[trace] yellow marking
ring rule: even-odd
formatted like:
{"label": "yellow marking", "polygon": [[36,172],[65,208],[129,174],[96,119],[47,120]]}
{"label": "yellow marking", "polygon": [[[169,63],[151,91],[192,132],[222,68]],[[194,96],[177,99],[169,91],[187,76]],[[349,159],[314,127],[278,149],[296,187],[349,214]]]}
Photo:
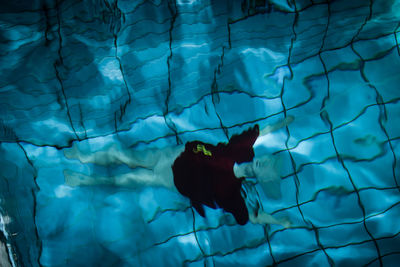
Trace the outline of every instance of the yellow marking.
{"label": "yellow marking", "polygon": [[212,156],[212,155],[211,151],[207,150],[204,145],[200,144],[198,144],[195,150],[194,148],[193,151],[194,153],[203,152],[204,155],[208,156]]}

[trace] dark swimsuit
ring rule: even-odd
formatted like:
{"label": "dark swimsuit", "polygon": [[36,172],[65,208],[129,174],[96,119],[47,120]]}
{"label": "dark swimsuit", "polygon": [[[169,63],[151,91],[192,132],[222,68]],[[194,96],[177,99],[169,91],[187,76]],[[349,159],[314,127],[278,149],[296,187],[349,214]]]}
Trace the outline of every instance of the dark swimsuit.
{"label": "dark swimsuit", "polygon": [[179,192],[190,199],[193,206],[201,216],[205,216],[203,205],[213,208],[221,208],[228,212],[232,213],[237,222],[242,225],[246,224],[249,219],[248,211],[244,200],[241,194],[241,185],[244,177],[236,178],[234,174],[233,167],[235,163],[249,162],[253,160],[254,156],[253,146],[259,134],[259,127],[257,125],[240,134],[232,136],[228,143],[220,143],[215,146],[207,143],[196,141],[186,143],[184,152],[179,155],[175,161],[172,167],[174,178],[174,183]]}

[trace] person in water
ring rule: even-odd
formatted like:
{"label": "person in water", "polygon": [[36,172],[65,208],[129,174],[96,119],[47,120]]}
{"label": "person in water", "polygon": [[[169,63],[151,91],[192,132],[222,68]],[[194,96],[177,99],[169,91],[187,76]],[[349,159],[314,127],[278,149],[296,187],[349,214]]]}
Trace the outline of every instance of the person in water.
{"label": "person in water", "polygon": [[252,161],[254,157],[253,146],[259,134],[259,128],[258,125],[244,132],[239,135],[235,135],[229,140],[228,144],[222,143],[217,144],[216,146],[197,141],[190,142],[186,143],[184,151],[177,157],[172,166],[174,179],[174,183],[179,192],[190,199],[193,206],[201,216],[205,216],[203,205],[213,208],[219,207],[226,211],[231,213],[239,224],[243,225],[247,223],[249,219],[249,213],[244,199],[241,192],[242,182],[245,178],[237,174],[239,169],[238,164]]}
{"label": "person in water", "polygon": [[[198,141],[189,142],[183,145],[160,150],[150,149],[139,153],[134,151],[118,149],[115,145],[110,147],[105,151],[100,151],[92,153],[86,153],[79,150],[75,144],[63,152],[67,158],[77,158],[83,163],[93,163],[101,165],[108,165],[114,163],[124,163],[134,170],[125,174],[114,176],[90,176],[68,170],[64,171],[66,184],[73,187],[78,186],[101,185],[117,186],[135,189],[146,186],[161,186],[180,193],[190,199],[192,205],[201,216],[205,217],[204,205],[214,209],[220,208],[233,215],[238,224],[243,225],[250,221],[257,224],[280,224],[288,228],[289,224],[288,220],[278,220],[262,210],[259,204],[254,202],[255,196],[250,197],[244,193],[243,184],[246,178],[255,178],[262,186],[267,195],[275,197],[280,196],[280,178],[277,174],[275,159],[270,156],[254,159],[255,155],[252,148],[260,133],[259,126],[255,125],[242,133],[231,137],[228,143],[209,144]],[[264,132],[268,132],[272,129],[264,129]]]}

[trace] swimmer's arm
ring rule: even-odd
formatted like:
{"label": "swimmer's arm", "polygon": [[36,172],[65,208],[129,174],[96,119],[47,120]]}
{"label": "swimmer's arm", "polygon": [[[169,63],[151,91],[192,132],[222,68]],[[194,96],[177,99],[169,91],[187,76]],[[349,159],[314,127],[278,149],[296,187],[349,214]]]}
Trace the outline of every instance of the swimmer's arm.
{"label": "swimmer's arm", "polygon": [[255,177],[255,174],[253,168],[253,162],[244,162],[242,163],[235,163],[233,167],[233,169],[234,173],[237,178],[248,177]]}

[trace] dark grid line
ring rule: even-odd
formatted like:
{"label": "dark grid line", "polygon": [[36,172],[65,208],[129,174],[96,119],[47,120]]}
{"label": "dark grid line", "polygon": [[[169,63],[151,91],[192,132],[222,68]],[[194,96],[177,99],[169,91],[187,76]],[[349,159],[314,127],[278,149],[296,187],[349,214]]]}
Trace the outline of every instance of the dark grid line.
{"label": "dark grid line", "polygon": [[273,263],[272,266],[276,266],[277,264],[277,262],[275,258],[274,254],[272,250],[271,242],[267,227],[264,227],[264,235],[267,242],[271,258]]}
{"label": "dark grid line", "polygon": [[[273,262],[273,264],[271,265],[275,266],[276,264],[276,260],[273,253],[272,248],[271,242],[269,236],[269,229],[270,229],[269,225],[265,225],[263,226],[264,238],[266,239],[268,246],[269,249],[269,253]],[[257,200],[259,205],[262,211],[263,209],[264,211],[264,207],[262,201],[259,200],[261,199],[259,194],[255,187],[254,188],[255,193],[256,191],[257,196]]]}
{"label": "dark grid line", "polygon": [[[330,194],[335,194],[335,190],[339,190],[341,192],[336,194],[338,194],[343,195],[348,195],[356,193],[357,192],[353,190],[351,191],[345,188],[341,187],[330,187],[332,186],[328,187],[322,188],[314,193],[311,199],[299,203],[298,205],[301,206],[312,202],[316,200],[319,194],[325,192],[329,193],[332,191],[334,191]],[[158,210],[153,217],[149,222],[150,223],[155,220],[160,216],[165,213],[172,212],[185,212],[191,207],[187,207],[183,209],[172,209]],[[396,187],[362,187],[358,189],[359,192],[371,190],[383,190],[381,191],[390,190],[394,190],[398,188]],[[284,208],[278,209],[272,212],[271,215],[273,215],[283,211],[289,210],[293,208],[297,208],[297,204],[290,206]],[[335,158],[337,157],[333,157],[323,161],[326,162],[329,160],[337,159]],[[400,203],[394,203],[396,204],[392,205],[389,209],[394,206],[395,206]],[[372,216],[367,215],[366,217],[367,219],[371,217]],[[261,208],[263,208],[263,206],[261,202],[260,203]],[[306,163],[305,165],[310,165],[310,163]],[[260,199],[259,195],[258,198]]]}
{"label": "dark grid line", "polygon": [[[364,41],[375,40],[381,38],[386,37],[393,34],[393,32],[389,32],[391,33],[385,33],[373,38],[359,38],[353,42],[356,43],[360,41]],[[343,49],[350,46],[352,44],[350,41],[349,43],[339,46],[332,48],[324,49],[320,52],[322,53],[326,52],[330,52]],[[305,57],[298,61],[292,63],[292,65],[297,65],[301,63],[318,55],[318,53],[314,53],[316,54],[312,54],[309,56]],[[285,65],[280,65],[276,68],[287,66]]]}
{"label": "dark grid line", "polygon": [[[338,126],[333,127],[333,131],[335,131],[343,127],[344,127],[353,122],[359,118],[363,115],[364,115],[367,110],[372,107],[379,106],[379,104],[375,103],[364,106],[360,113],[350,120],[346,122],[336,125]],[[304,138],[299,140],[296,145],[295,145],[288,149],[291,150],[297,148],[300,143],[307,140],[310,140],[321,135],[328,134],[330,133],[329,129],[328,131],[314,133],[313,135]],[[384,102],[382,103],[389,104],[395,103],[399,101],[400,101],[400,98],[397,98],[390,101]],[[286,151],[286,149],[282,149],[284,150],[279,150],[275,152],[274,151],[274,155]],[[393,137],[392,139],[389,140],[393,140]]]}
{"label": "dark grid line", "polygon": [[82,109],[80,101],[78,104],[79,112],[79,122],[80,126],[84,129],[85,134],[83,135],[85,136],[84,139],[87,138],[87,130],[84,123],[83,114]]}
{"label": "dark grid line", "polygon": [[[395,251],[397,252],[393,252],[387,253],[382,255],[381,258],[382,258],[393,255],[400,255],[400,251]],[[375,259],[367,263],[365,266],[369,266],[375,262],[379,260],[379,258],[375,258]]]}
{"label": "dark grid line", "polygon": [[[325,249],[337,249],[346,247],[351,246],[366,244],[370,242],[371,242],[375,241],[373,240],[369,239],[367,240],[356,242],[351,242],[343,245],[335,246],[326,246]],[[308,251],[303,253],[297,254],[293,256],[282,260],[277,263],[281,263],[286,262],[305,255],[310,254],[321,250],[319,249],[313,249],[315,250]],[[380,241],[380,240],[389,239],[397,236],[400,235],[400,232],[397,232],[397,233],[391,236],[388,236],[377,238],[374,240]],[[380,260],[383,257],[379,257]],[[376,261],[378,259],[377,257]]]}
{"label": "dark grid line", "polygon": [[[244,90],[233,89],[227,90],[221,90],[220,88],[219,92],[222,93],[240,93],[248,95],[248,96],[253,98],[253,97],[265,99],[275,99],[278,97],[269,97],[261,95],[257,95],[250,92],[248,92]],[[381,59],[388,55],[392,50],[396,48],[396,46],[394,45],[383,53],[382,53],[375,57],[370,59],[365,59],[366,62]],[[206,93],[200,97],[194,102],[187,106],[182,108],[182,111],[186,109],[188,109],[197,104],[201,101],[206,97],[212,95],[211,93]],[[155,115],[157,114],[150,114],[149,116],[138,118],[134,121],[130,123],[133,124],[138,120],[146,119],[147,118]],[[328,71],[328,73],[329,73],[336,70],[344,70],[341,66],[337,66]],[[319,77],[320,75],[324,75],[324,73],[319,73],[321,74],[314,74],[308,77],[310,78],[315,77]],[[283,64],[285,65],[280,65],[274,68],[273,73],[277,68],[287,67],[287,64]],[[309,57],[306,57],[306,59],[309,59],[319,54],[317,53]],[[116,99],[111,103],[118,101],[123,97]],[[348,70],[358,70],[358,68],[356,69],[349,68]],[[324,50],[320,52],[325,52],[328,50]],[[351,45],[351,43],[350,42],[347,46]],[[229,66],[233,63],[228,63]],[[309,101],[305,101],[304,104],[305,104]],[[124,132],[124,129],[119,130]],[[293,108],[295,107],[290,107]]]}
{"label": "dark grid line", "polygon": [[397,50],[398,52],[399,57],[400,55],[400,49],[397,35],[399,27],[400,27],[400,21],[393,33],[395,38]]}
{"label": "dark grid line", "polygon": [[[286,125],[287,138],[285,142],[285,146],[288,153],[290,157],[292,167],[294,171],[294,181],[296,189],[296,205],[299,212],[303,220],[306,225],[312,224],[310,220],[306,220],[304,216],[303,212],[299,204],[299,193],[300,181],[297,172],[296,164],[294,160],[293,156],[289,148],[288,144],[290,137],[290,131],[288,125]],[[293,71],[291,67],[291,57],[294,44],[297,38],[297,34],[295,28],[297,24],[299,16],[299,12],[296,13],[292,27],[293,36],[291,39],[291,45],[289,49],[288,61],[287,64],[289,68],[290,72],[290,79],[294,78],[293,77]],[[330,257],[325,250],[319,239],[319,235],[317,229],[313,226],[314,235],[315,233],[316,242],[319,248],[322,249],[328,261],[332,265],[332,261]],[[285,120],[287,118],[287,114],[285,105],[283,99],[283,95],[285,90],[286,75],[283,80],[281,92],[280,96],[284,114]],[[325,31],[324,39],[325,39],[327,30],[328,30],[329,24],[330,13],[329,8],[329,2],[328,4],[328,16],[327,25]],[[293,1],[294,7],[296,11],[297,9],[296,1]]]}
{"label": "dark grid line", "polygon": [[[168,128],[173,132],[176,139],[176,142],[178,145],[183,143],[182,142],[178,135],[175,123],[170,119],[166,118],[169,112],[169,103],[172,90],[171,71],[171,62],[173,55],[172,45],[173,39],[172,33],[174,28],[174,26],[176,19],[179,14],[178,9],[176,4],[176,0],[168,0],[168,8],[170,12],[171,16],[169,32],[169,50],[170,54],[167,58],[168,78],[168,88],[166,97],[165,102],[165,110],[163,113],[164,120]],[[173,1],[173,5],[172,7],[171,1]]]}
{"label": "dark grid line", "polygon": [[388,143],[393,156],[392,170],[393,178],[395,184],[399,191],[400,193],[400,189],[399,184],[396,177],[396,165],[397,161],[393,146],[388,133],[386,129],[383,124],[383,123],[387,121],[387,114],[386,105],[381,94],[379,92],[375,85],[372,84],[366,76],[364,69],[365,67],[365,62],[361,55],[358,53],[352,44],[351,48],[354,53],[359,57],[361,62],[360,71],[361,76],[366,84],[375,91],[376,97],[376,102],[380,110],[379,119],[379,124],[381,129],[384,133],[386,137]]}
{"label": "dark grid line", "polygon": [[[294,171],[294,180],[296,188],[296,201],[298,208],[299,211],[305,224],[307,224],[302,211],[300,207],[298,206],[298,202],[299,188],[300,182],[296,172],[296,164],[288,146],[288,142],[290,138],[290,132],[288,126],[286,125],[287,138],[285,142],[286,151],[288,151],[291,161],[292,167]],[[294,43],[297,37],[296,30],[295,32],[295,27],[298,21],[298,13],[296,12],[293,23],[292,28],[293,36],[291,39],[291,44],[289,50],[287,65],[288,66],[290,71],[291,79],[293,78],[293,72],[292,70],[290,61]],[[283,99],[283,97],[285,86],[286,77],[284,77],[282,84],[281,92],[280,97],[283,110],[283,114],[286,120],[287,117],[287,112]],[[297,9],[295,1],[294,0],[295,9]]]}
{"label": "dark grid line", "polygon": [[[328,13],[326,26],[322,40],[318,55],[321,60],[321,52],[323,49],[324,48],[327,35],[329,28],[331,17],[330,1],[328,1],[327,4],[327,9]],[[331,267],[335,265],[333,260],[332,259],[326,251],[320,240],[318,230],[311,221],[310,219],[309,221],[309,225],[310,223],[314,231],[316,240],[317,240],[318,247],[323,250],[323,252],[325,255]],[[323,61],[324,72],[325,71],[326,73],[326,67]],[[329,85],[329,79],[328,82],[328,87]],[[298,205],[299,205],[298,201],[297,204]]]}
{"label": "dark grid line", "polygon": [[[222,53],[220,57],[220,62],[214,71],[214,76],[213,81],[211,87],[211,98],[214,108],[215,113],[219,121],[221,129],[222,129],[228,141],[229,141],[229,132],[227,127],[225,126],[219,113],[218,113],[216,104],[220,104],[220,94],[219,96],[220,91],[218,87],[217,78],[217,74],[219,75],[224,64],[224,59],[226,46],[224,44],[222,47]],[[229,19],[227,23],[228,39],[228,44],[230,50],[231,48],[231,39],[230,24]]]}
{"label": "dark grid line", "polygon": [[[332,140],[333,139],[332,126],[330,122],[330,132],[332,136]],[[358,35],[361,31],[363,26],[359,29],[359,30],[357,34]],[[318,234],[318,233],[315,229],[314,231],[317,236]],[[376,241],[374,240],[368,240],[365,242]],[[363,221],[365,225],[365,213],[364,215],[364,219]],[[284,107],[284,113],[286,116],[286,111]],[[325,119],[328,119],[329,122],[329,118],[327,115]],[[325,73],[327,77],[327,72],[325,68]],[[339,156],[337,152],[337,150],[336,149],[337,156]],[[293,161],[292,159],[292,163],[296,164]],[[380,105],[380,103],[376,103],[379,105]],[[229,25],[228,28],[230,31]],[[348,172],[349,176],[351,175]],[[290,65],[289,63],[289,67],[290,69]],[[329,257],[328,255],[328,259],[329,261]],[[353,45],[352,42],[351,45]],[[295,170],[297,169],[295,168],[294,168]],[[315,228],[314,225],[313,228]],[[292,43],[293,45],[293,40]],[[328,81],[329,83],[329,78]],[[289,136],[289,131],[288,134]],[[388,139],[389,141],[389,136]],[[322,62],[322,59],[321,60]],[[268,239],[268,236],[267,237]],[[318,238],[317,239],[318,241]]]}
{"label": "dark grid line", "polygon": [[[273,237],[278,233],[284,231],[288,231],[301,229],[309,231],[314,231],[314,227],[316,230],[333,228],[339,226],[359,224],[363,223],[363,219],[355,220],[346,222],[338,223],[327,225],[310,227],[305,225],[301,226],[293,226],[288,229],[282,228],[270,233],[269,237]],[[232,227],[236,227],[238,224],[231,222],[233,223],[220,224],[216,226],[200,228],[196,229],[196,232],[207,232],[213,230],[217,230],[224,226]],[[400,205],[400,200],[382,211],[366,216],[366,220],[371,219],[382,215],[394,208]],[[159,242],[153,244],[153,247],[156,246],[162,245],[166,243],[175,238],[189,235],[194,233],[194,231],[188,231],[190,232],[181,233],[168,237],[166,240]],[[262,238],[262,244],[259,245],[264,244],[266,240],[264,239],[268,236]],[[295,205],[293,208],[297,208]],[[322,248],[318,249],[322,251]],[[357,192],[352,192],[355,193]],[[373,240],[368,240],[371,241]]]}
{"label": "dark grid line", "polygon": [[[314,194],[312,198],[306,201],[299,203],[300,206],[302,206],[315,201],[318,197],[319,194],[325,192],[325,191],[329,193],[332,189],[333,190],[337,188],[323,188],[314,193]],[[375,187],[367,187],[359,189],[359,192],[371,190],[383,190],[381,191],[389,190],[387,191],[397,189],[397,187],[395,187],[379,188]],[[293,205],[288,207],[287,207],[276,210],[270,214],[272,215],[295,208],[297,208],[297,205]],[[352,190],[354,191],[348,191],[341,194],[345,195],[350,195],[356,193],[356,191]],[[393,204],[386,210],[385,211],[389,210],[400,203],[400,201]],[[333,224],[328,226],[329,227],[339,225],[345,223],[341,223],[337,224]],[[372,215],[367,215],[366,218],[367,219],[373,216],[376,216],[376,214]],[[323,228],[325,228],[320,226],[318,229]],[[339,186],[338,190],[342,190]],[[349,222],[345,224],[352,223],[354,222]],[[357,222],[363,222],[361,221],[354,221]]]}
{"label": "dark grid line", "polygon": [[58,28],[57,27],[58,39],[58,60],[55,61],[53,65],[55,72],[56,77],[60,85],[66,109],[68,119],[71,127],[74,133],[74,134],[79,141],[81,140],[77,133],[73,124],[71,116],[68,102],[64,87],[63,81],[58,69],[59,67],[64,65],[63,61],[62,50],[62,41],[63,41],[61,33],[61,22],[60,15],[59,0],[56,0],[56,13]]}
{"label": "dark grid line", "polygon": [[[108,1],[104,1],[105,6],[107,7],[108,11],[112,13],[113,18],[110,26],[110,30],[112,31],[113,40],[113,44],[115,49],[114,57],[118,62],[119,69],[123,80],[124,85],[128,98],[122,106],[120,103],[119,118],[119,122],[122,122],[123,118],[126,113],[126,110],[132,99],[130,91],[125,77],[125,73],[123,67],[122,62],[118,54],[118,34],[120,30],[121,26],[121,20],[124,20],[124,15],[118,6],[118,0],[114,0],[116,1],[110,4]],[[116,130],[117,129],[117,125],[115,121]],[[115,115],[116,115],[118,111],[115,111]],[[116,22],[114,20],[120,20]]]}
{"label": "dark grid line", "polygon": [[[250,249],[254,249],[259,247],[266,243],[262,240],[263,241],[256,242],[255,244],[239,247],[223,253],[219,251],[216,252],[205,256],[206,257],[223,257],[234,254],[235,253],[241,250]],[[316,248],[311,250],[300,253],[283,259],[276,262],[276,265],[293,260],[299,257],[317,252],[322,251],[322,249],[320,248]],[[350,242],[343,245],[333,246],[326,246],[325,249],[338,249],[357,245],[368,244],[369,242],[373,242],[373,240],[369,239],[366,240],[354,242]],[[395,237],[399,235],[400,235],[400,231],[390,236],[388,236],[376,238],[377,241],[394,238]],[[185,264],[190,263],[196,262],[201,259],[195,258],[197,259],[189,260],[185,260]]]}
{"label": "dark grid line", "polygon": [[[346,172],[349,179],[353,187],[353,188],[357,195],[358,203],[363,215],[363,221],[364,227],[366,231],[370,237],[373,242],[376,249],[379,260],[380,266],[383,266],[379,245],[369,229],[366,223],[366,215],[365,208],[362,202],[358,189],[355,184],[351,176],[350,172],[346,166],[343,159],[339,153],[336,145],[335,138],[333,134],[333,125],[329,118],[329,114],[325,111],[321,113],[321,119],[329,125],[332,142],[334,148],[337,156],[338,161],[339,161],[343,168]],[[326,74],[326,78],[328,82],[327,85],[327,95],[324,99],[321,109],[325,108],[326,102],[330,97],[330,86],[328,73],[326,71],[326,66],[321,56],[320,59],[324,67],[324,70]],[[373,2],[370,0],[370,6],[369,13],[364,22],[359,29],[354,37],[352,38],[351,42],[352,44],[366,24],[370,19],[372,15],[372,6]]]}
{"label": "dark grid line", "polygon": [[[379,121],[381,125],[382,128],[384,128],[382,124],[382,120],[386,117],[382,114],[386,114],[386,110],[385,105],[376,88],[373,88],[377,91],[377,96],[376,100],[378,107],[384,107],[384,112],[382,112]],[[332,140],[334,143],[333,132],[336,127],[334,128],[332,127],[332,123],[330,122],[328,114],[327,113],[325,117],[325,114],[322,119],[327,121],[330,125],[330,129],[329,133],[331,134]],[[340,157],[335,147],[336,152],[336,156],[348,173],[349,178],[351,179],[350,173],[348,171],[345,167],[343,157]],[[387,137],[387,141],[390,145],[392,152],[394,153],[393,148],[391,145],[390,141],[395,139],[388,138],[390,137],[387,134],[385,129],[383,129],[385,132]],[[396,39],[397,49],[400,56],[399,45],[398,47],[397,36],[397,32],[398,27],[397,27],[394,33],[394,35]],[[325,70],[325,74],[328,80],[328,90],[329,88],[329,82],[328,73],[324,64],[325,63],[321,63],[324,65]],[[381,255],[383,256],[378,255],[378,258],[373,261],[379,260],[382,265],[381,258],[388,255],[386,253],[385,255]],[[298,174],[297,173],[294,160],[292,158],[292,165],[294,165],[295,174]],[[368,19],[367,19],[363,25],[359,30],[357,34],[358,35],[359,34],[366,23]],[[370,12],[371,14],[372,6],[372,0],[370,3]],[[289,130],[287,127],[288,134],[288,138],[286,142],[286,146],[289,138]],[[285,106],[283,111],[286,118],[286,111]],[[285,151],[288,151],[290,154],[290,150],[287,146]],[[365,226],[365,218],[369,217],[364,215],[364,219],[363,221]],[[352,40],[351,45],[351,46],[354,51],[353,45],[353,41],[355,40]],[[396,163],[396,158],[394,154],[394,163],[395,165]],[[317,230],[314,230],[315,234],[318,235],[318,234]],[[373,240],[368,240],[365,242],[375,241],[375,239]],[[228,25],[228,29],[230,32],[229,23]],[[289,67],[292,72],[291,67],[289,63]],[[296,11],[296,16],[298,13],[298,11]],[[171,51],[171,58],[172,56],[172,49]],[[363,68],[362,66],[359,71],[362,71],[361,68]],[[394,174],[394,178],[396,178],[395,173]],[[299,203],[297,203],[297,208],[299,205]],[[283,105],[283,101],[281,96],[282,103]],[[356,37],[352,38],[356,40]],[[292,46],[293,44],[293,38],[292,40]],[[329,95],[329,89],[328,91],[328,97]],[[359,192],[362,189],[358,189]],[[322,59],[321,57],[321,62],[323,62]],[[193,226],[194,230],[195,232],[195,226],[194,228]],[[345,123],[347,125],[348,123],[349,122]],[[329,3],[328,1],[328,5],[329,7]],[[294,27],[293,25],[293,29],[294,31]],[[291,73],[292,75],[293,77],[293,73]],[[282,89],[282,93],[283,95],[283,91]],[[170,40],[171,42],[171,37]],[[170,48],[171,50],[171,45]],[[167,109],[168,111],[168,106]],[[267,237],[268,239],[268,234]],[[314,229],[314,225],[313,228]]]}
{"label": "dark grid line", "polygon": [[[197,236],[196,226],[195,213],[193,207],[194,206],[191,206],[191,210],[193,223],[192,225],[193,229],[193,233],[195,237],[196,242],[203,257],[204,258],[205,254],[205,253],[201,246]],[[204,259],[204,267],[206,267],[206,260]]]}
{"label": "dark grid line", "polygon": [[[283,114],[283,110],[264,117],[241,123],[237,123],[230,126],[225,126],[229,129],[237,127],[241,127],[254,124],[281,114]],[[59,150],[66,148],[70,148],[75,140],[70,140],[68,145],[64,146],[44,144],[36,144],[30,141],[26,140],[18,139],[19,142],[32,145],[38,147],[53,147]],[[349,123],[354,121],[366,112],[367,109],[379,105],[374,103],[369,105],[365,106],[359,114],[349,121],[341,124],[333,128],[333,131],[340,128],[345,126]],[[169,134],[146,141],[139,141],[130,145],[130,149],[140,144],[150,144],[159,140],[168,138],[174,136],[174,135]],[[194,133],[204,131],[208,131],[219,130],[221,127],[206,127],[193,130],[187,130],[179,131],[178,135],[189,133]],[[294,146],[288,149],[291,150],[297,147],[302,141],[309,140],[320,135],[330,133],[330,131],[326,131],[317,133],[302,139]],[[85,138],[85,140],[108,136],[117,133],[115,132],[109,134],[99,135]],[[400,101],[400,97],[384,102],[386,104],[391,104],[396,103]],[[279,150],[273,153],[273,155],[286,151],[286,149],[282,150]],[[295,107],[285,109],[288,111],[294,109]],[[130,130],[119,130],[119,132],[124,132]],[[391,141],[399,138],[395,137],[390,139]],[[10,141],[2,141],[6,143]]]}
{"label": "dark grid line", "polygon": [[[50,146],[59,149],[70,147],[74,141],[78,141],[97,138],[112,135],[117,134],[117,130],[109,133],[92,136],[89,136],[83,139],[70,139],[67,146],[58,145],[42,144],[36,144],[30,141],[20,139],[21,142],[28,143],[40,147]],[[276,115],[283,113],[283,111],[275,113],[268,116],[253,120],[242,123],[235,124],[231,126],[223,126],[228,129],[233,127],[246,125],[258,122],[269,118]],[[227,90],[219,90],[219,93],[226,93],[230,94],[237,93],[242,93],[254,98],[276,99],[274,98],[269,98],[262,96],[254,95],[249,93],[245,91],[233,90],[225,91]],[[156,141],[160,139],[167,138],[172,135],[168,135],[163,136],[147,141],[140,141],[130,146],[132,147],[140,143],[149,144]],[[202,96],[195,102],[188,106],[183,109],[187,109],[197,104],[201,101],[206,97],[211,95],[211,93],[207,93]],[[133,125],[139,121],[158,115],[159,114],[155,113],[144,117],[140,117],[136,119],[129,124]],[[294,109],[303,105],[307,104],[312,97],[312,93],[308,99],[294,106],[286,109],[288,110],[286,111]],[[207,130],[214,130],[218,128],[202,128],[197,130],[191,131],[183,131],[177,132],[178,135],[189,132],[193,132]],[[118,132],[126,132],[131,130],[130,128],[128,129],[118,129]],[[394,102],[393,100],[398,101],[398,98],[396,98],[384,103]],[[376,60],[376,58],[371,59],[366,59],[365,62]],[[339,68],[335,68],[327,72],[328,73]],[[388,52],[389,52],[396,47],[394,45]],[[317,77],[319,74],[313,76]],[[281,66],[286,66],[285,64]],[[382,57],[385,55],[381,55]],[[172,136],[176,136],[175,134]]]}
{"label": "dark grid line", "polygon": [[[353,188],[357,195],[358,201],[359,206],[363,214],[363,221],[364,227],[374,244],[379,258],[380,260],[380,266],[382,266],[382,262],[381,257],[380,250],[376,240],[368,228],[365,220],[366,214],[365,209],[362,202],[360,197],[359,192],[352,178],[350,173],[337,149],[334,136],[333,133],[333,126],[331,121],[330,121],[328,113],[325,111],[321,114],[322,118],[325,122],[329,124],[330,128],[330,132],[333,146],[335,150],[339,163],[341,164],[343,168],[346,172],[349,179],[353,187]],[[322,108],[324,108],[325,104],[325,103],[329,98],[329,85],[328,87],[328,92],[327,97],[325,97]],[[328,76],[327,74],[327,79],[329,79]]]}
{"label": "dark grid line", "polygon": [[[20,147],[23,152],[28,163],[31,167],[33,170],[33,179],[35,187],[36,188],[32,188],[30,192],[33,198],[33,208],[32,212],[34,227],[35,225],[34,229],[36,240],[36,244],[34,244],[38,247],[38,251],[37,262],[38,266],[40,267],[44,266],[40,263],[40,259],[43,251],[43,243],[39,236],[37,225],[37,195],[36,195],[39,190],[40,192],[40,188],[37,182],[37,169],[29,157],[27,152],[23,146],[18,142],[17,143],[19,147]],[[18,259],[15,255],[14,259],[17,263],[18,265]]]}
{"label": "dark grid line", "polygon": [[[363,162],[373,162],[373,161],[382,157],[386,155],[385,149],[381,148],[388,142],[387,140],[380,144],[381,150],[381,152],[377,154],[373,157],[365,159],[358,159],[354,157],[348,156],[341,156],[344,160],[356,163]],[[321,165],[332,159],[336,159],[336,155],[332,156],[330,156],[320,161],[312,161],[304,163],[301,164],[296,171],[298,173],[302,171],[304,167],[311,165]],[[294,175],[294,172],[293,172],[281,177],[283,178],[281,179],[287,179]],[[393,139],[390,139],[391,141],[399,139],[397,138]],[[287,150],[285,150],[281,152],[285,152]],[[329,134],[329,133],[330,132],[326,133]]]}
{"label": "dark grid line", "polygon": [[[216,256],[222,256],[231,254],[236,252],[242,249],[256,248],[264,244],[266,237],[268,240],[269,236],[267,234],[264,238],[254,245],[246,246],[235,249],[227,253],[223,253],[218,251],[214,253],[205,255],[206,258]],[[313,227],[316,229],[324,229],[333,227],[341,225],[349,225],[363,223],[364,219],[361,220],[341,223],[325,226]],[[400,204],[400,201],[399,201],[383,211],[373,214],[366,216],[366,220],[374,217],[379,216],[385,213],[394,207]],[[302,229],[312,231],[313,229],[309,227],[305,226],[300,226],[296,227],[292,227],[289,229],[281,229],[274,232],[269,235],[272,237],[278,232],[287,231],[291,229]],[[314,250],[299,254],[279,261],[279,263],[287,261],[298,257],[307,254],[317,251],[322,251],[322,247]],[[324,249],[334,248],[338,248],[370,242],[374,240],[365,240],[360,242],[354,242],[340,246],[328,246]],[[215,227],[208,227],[195,230],[198,231],[205,231],[216,230],[224,225],[229,226],[236,226],[236,223],[230,224],[222,224]],[[194,233],[192,230],[191,232],[180,234],[175,235],[162,242],[157,243],[152,246],[155,246],[163,244],[176,237],[183,236]],[[190,260],[186,260],[185,263],[194,262],[204,258],[198,256],[196,259]],[[389,238],[390,237],[383,237],[375,239],[377,240]],[[394,236],[398,235],[400,232],[394,235]],[[377,189],[376,187],[371,189]],[[396,189],[394,188],[388,188],[391,189]]]}
{"label": "dark grid line", "polygon": [[[223,90],[219,90],[220,93],[242,93],[246,94],[251,97],[270,99],[276,99],[274,98],[269,98],[264,96],[254,95],[249,93],[245,91],[235,90],[228,90],[230,91]],[[388,54],[391,50],[395,48],[394,46],[388,50],[377,57],[371,59],[367,59],[364,61],[373,61],[382,58]],[[211,94],[207,93],[200,97],[197,101],[186,107],[182,110],[190,108],[198,103]],[[288,110],[293,109],[302,105],[307,104],[309,100],[312,96],[312,92],[310,92],[310,96],[307,100],[287,109]],[[129,124],[134,125],[138,120],[144,120],[150,117],[157,115],[156,112],[155,114],[151,114],[144,117],[140,117]],[[91,139],[99,137],[115,134],[118,132],[116,131],[110,133],[101,135],[91,136],[84,139]],[[48,145],[45,144],[41,145],[30,143],[37,146],[52,146],[58,149],[64,148],[66,146]],[[267,118],[267,117],[244,123],[245,124],[261,120]],[[119,132],[129,131],[131,129],[118,129]],[[70,141],[67,147],[71,146],[73,141],[77,141],[74,139]],[[341,68],[334,68],[327,72],[329,73],[335,70]],[[309,76],[312,77],[318,77],[320,74]],[[170,137],[167,135],[159,138]],[[283,65],[276,68],[282,67],[287,65]],[[151,141],[156,141],[156,139]],[[28,141],[23,141],[26,142]]]}

